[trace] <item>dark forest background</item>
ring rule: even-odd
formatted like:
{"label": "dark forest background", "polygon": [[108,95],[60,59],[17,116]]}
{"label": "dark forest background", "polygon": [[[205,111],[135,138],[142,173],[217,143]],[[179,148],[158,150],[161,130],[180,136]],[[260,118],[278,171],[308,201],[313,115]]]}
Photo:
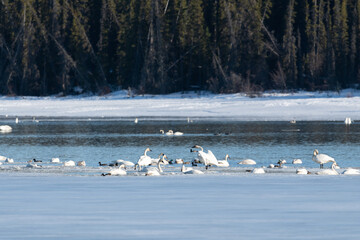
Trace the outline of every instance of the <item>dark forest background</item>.
{"label": "dark forest background", "polygon": [[41,95],[61,94],[66,95],[80,93],[79,89],[97,94],[105,94],[117,89],[133,89],[140,93],[152,93],[161,94],[179,91],[203,89],[218,93],[243,92],[259,92],[270,89],[289,91],[298,89],[313,90],[339,90],[343,88],[358,86],[360,79],[360,0],[155,0],[101,0],[95,1],[81,0],[77,1],[61,0],[0,0],[0,95]]}

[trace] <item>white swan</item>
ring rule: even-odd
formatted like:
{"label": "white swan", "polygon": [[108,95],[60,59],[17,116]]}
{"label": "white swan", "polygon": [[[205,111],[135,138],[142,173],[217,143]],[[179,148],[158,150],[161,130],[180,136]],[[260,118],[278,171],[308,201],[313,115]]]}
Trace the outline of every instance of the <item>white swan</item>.
{"label": "white swan", "polygon": [[126,166],[127,167],[133,167],[136,165],[132,162],[120,159],[112,162],[115,164],[120,164],[118,165],[122,164]]}
{"label": "white swan", "polygon": [[338,163],[334,162],[331,167],[331,169],[327,169],[322,171],[317,172],[314,174],[321,175],[338,175],[340,174],[336,171],[335,167],[338,165],[336,164]]}
{"label": "white swan", "polygon": [[331,162],[335,163],[335,162],[334,158],[331,157],[325,154],[319,154],[319,152],[316,148],[313,153],[312,161],[313,160],[315,162],[320,164],[320,168],[322,169],[323,168],[323,164]]}
{"label": "white swan", "polygon": [[136,165],[135,163],[135,171],[138,167],[138,170],[141,170],[142,167],[150,165],[152,162],[152,161],[151,157],[147,156],[147,152],[152,151],[150,148],[147,148],[144,153],[145,154],[141,156],[138,161]]}
{"label": "white swan", "polygon": [[169,130],[169,132],[170,132],[175,136],[180,136],[184,134],[183,132],[178,132],[180,131],[173,132],[173,130]]}
{"label": "white swan", "polygon": [[254,174],[264,174],[265,172],[266,171],[262,168],[254,168],[251,172]]}
{"label": "white swan", "polygon": [[307,169],[303,168],[298,169],[296,170],[296,174],[301,175],[305,175],[310,174]]}
{"label": "white swan", "polygon": [[275,165],[273,164],[269,164],[268,168],[275,168]]}
{"label": "white swan", "polygon": [[346,170],[342,172],[342,174],[347,175],[358,175],[360,174],[360,170],[356,169],[348,168],[350,169],[346,169]]}
{"label": "white swan", "polygon": [[126,170],[122,169],[126,166],[124,165],[120,165],[119,167],[111,170],[107,173],[102,173],[102,176],[108,176],[106,175],[117,176],[123,176],[127,175],[127,174]]}
{"label": "white swan", "polygon": [[292,164],[302,164],[302,160],[300,159],[293,159]]}
{"label": "white swan", "polygon": [[164,134],[170,136],[174,135],[173,131],[171,130],[170,130]]}
{"label": "white swan", "polygon": [[256,163],[257,162],[251,159],[246,159],[241,161],[237,164],[246,165],[255,165]]}
{"label": "white swan", "polygon": [[78,161],[77,164],[77,166],[86,166],[86,165],[85,161]]}
{"label": "white swan", "polygon": [[351,118],[347,117],[344,122],[347,126],[348,125],[352,124],[352,122]]}
{"label": "white swan", "polygon": [[67,161],[65,161],[63,165],[66,166],[75,166],[75,162],[71,160]]}
{"label": "white swan", "polygon": [[201,171],[196,169],[194,169],[190,167],[185,167],[185,165],[182,165],[181,172],[183,172],[185,174],[205,174]]}
{"label": "white swan", "polygon": [[60,163],[60,159],[58,158],[53,158],[49,161],[52,163]]}
{"label": "white swan", "polygon": [[218,165],[216,166],[221,167],[229,167],[228,157],[229,158],[230,158],[228,154],[227,155],[226,153],[225,160],[218,160]]}
{"label": "white swan", "polygon": [[163,155],[164,157],[164,153],[160,153],[158,157],[159,158],[151,158],[151,165],[157,165],[157,164],[161,159]]}
{"label": "white swan", "polygon": [[161,167],[161,164],[165,164],[164,163],[163,159],[166,158],[166,154],[165,156],[164,154],[162,159],[158,161],[157,166],[158,167],[149,167],[144,169],[145,175],[146,176],[160,176],[163,171]]}
{"label": "white swan", "polygon": [[217,166],[218,165],[218,161],[214,154],[209,149],[207,153],[204,152],[202,147],[198,145],[194,145],[192,148],[202,149],[199,151],[189,150],[192,152],[198,152],[199,161],[204,164],[206,169],[208,169],[208,167],[213,165]]}
{"label": "white swan", "polygon": [[42,166],[38,165],[37,164],[32,162],[32,160],[29,160],[26,166],[26,168],[42,168]]}
{"label": "white swan", "polygon": [[4,161],[8,158],[7,157],[3,156],[0,156],[0,161]]}
{"label": "white swan", "polygon": [[12,131],[12,127],[8,125],[0,125],[0,132],[5,133],[11,132]]}

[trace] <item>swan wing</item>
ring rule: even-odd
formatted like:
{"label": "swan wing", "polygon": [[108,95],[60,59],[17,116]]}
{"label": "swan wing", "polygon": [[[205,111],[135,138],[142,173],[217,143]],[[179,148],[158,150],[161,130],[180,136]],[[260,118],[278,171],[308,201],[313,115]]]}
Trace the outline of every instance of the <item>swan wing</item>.
{"label": "swan wing", "polygon": [[218,165],[218,161],[214,154],[213,154],[211,150],[208,150],[207,157],[208,155],[208,163],[212,165]]}
{"label": "swan wing", "polygon": [[140,165],[145,166],[150,165],[152,163],[152,159],[148,156],[143,155],[143,156],[140,157],[137,163]]}
{"label": "swan wing", "polygon": [[203,151],[199,151],[198,154],[199,159],[200,163],[205,164],[207,163],[207,154],[204,152]]}

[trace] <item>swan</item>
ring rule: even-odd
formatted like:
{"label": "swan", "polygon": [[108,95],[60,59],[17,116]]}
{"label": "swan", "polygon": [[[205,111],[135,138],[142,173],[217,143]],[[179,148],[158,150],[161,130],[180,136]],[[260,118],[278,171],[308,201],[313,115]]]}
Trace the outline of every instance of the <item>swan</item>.
{"label": "swan", "polygon": [[270,168],[275,168],[275,165],[273,164],[271,164],[267,167]]}
{"label": "swan", "polygon": [[85,161],[78,161],[77,164],[77,166],[86,166],[86,165]]}
{"label": "swan", "polygon": [[218,165],[218,161],[215,156],[209,149],[207,153],[204,152],[202,147],[198,145],[194,145],[192,148],[202,149],[199,151],[195,151],[191,149],[190,151],[193,152],[198,152],[199,161],[204,164],[206,169],[208,169],[209,166],[213,165],[217,166]]}
{"label": "swan", "polygon": [[347,126],[348,125],[352,124],[352,122],[351,118],[347,117],[344,122]]}
{"label": "swan", "polygon": [[158,167],[154,167],[144,168],[145,176],[160,176],[163,171],[161,167],[161,164],[165,164],[164,163],[163,159],[166,158],[166,154],[165,156],[164,154],[162,159],[158,161],[157,166]]}
{"label": "swan", "polygon": [[356,169],[348,168],[350,169],[346,169],[346,170],[342,172],[342,174],[347,175],[358,175],[360,174],[360,170]]}
{"label": "swan", "polygon": [[4,133],[11,132],[12,131],[12,127],[8,125],[0,125],[0,132]]}
{"label": "swan", "polygon": [[181,172],[183,172],[185,174],[204,174],[202,171],[194,169],[190,167],[185,167],[185,165],[182,165]]}
{"label": "swan", "polygon": [[37,163],[32,163],[32,160],[29,160],[27,165],[25,166],[28,168],[42,168],[42,166],[35,164]]}
{"label": "swan", "polygon": [[133,167],[136,165],[132,162],[120,159],[119,160],[113,161],[113,163],[118,164],[122,164],[126,166],[127,167]]}
{"label": "swan", "polygon": [[296,174],[301,175],[305,175],[310,174],[310,172],[304,168],[301,168],[296,170]]}
{"label": "swan", "polygon": [[264,174],[265,172],[266,171],[262,168],[254,168],[251,172],[254,174]]}
{"label": "swan", "polygon": [[166,135],[170,136],[174,135],[173,131],[171,130],[170,130],[164,134],[166,134]]}
{"label": "swan", "polygon": [[293,159],[292,164],[302,164],[302,160],[300,159]]}
{"label": "swan", "polygon": [[336,161],[335,163],[334,161],[331,167],[331,169],[327,169],[322,171],[317,172],[314,174],[321,175],[339,175],[339,174],[336,170],[335,168],[337,165]]}
{"label": "swan", "polygon": [[228,159],[230,158],[228,154],[226,154],[225,159],[226,160],[218,160],[218,165],[216,166],[221,167],[229,167],[229,164]]}
{"label": "swan", "polygon": [[7,157],[3,156],[0,156],[0,161],[4,161],[8,158]]}
{"label": "swan", "polygon": [[63,165],[66,166],[75,166],[75,162],[71,160],[67,161],[65,161]]}
{"label": "swan", "polygon": [[106,175],[117,176],[123,176],[127,175],[126,169],[125,171],[124,169],[125,165],[120,165],[118,168],[110,170],[108,173],[102,173],[102,176],[108,176]]}
{"label": "swan", "polygon": [[145,153],[144,151],[144,155],[140,156],[140,157],[138,161],[136,165],[135,163],[135,171],[138,168],[140,171],[143,166],[147,167],[145,166],[151,165],[152,161],[151,157],[147,156],[147,152],[152,151],[150,148],[146,148]]}
{"label": "swan", "polygon": [[49,161],[52,163],[60,163],[60,159],[58,158],[53,158]]}
{"label": "swan", "polygon": [[161,159],[163,155],[164,157],[164,153],[160,153],[158,157],[159,158],[151,158],[151,164],[149,165],[157,165],[157,164]]}
{"label": "swan", "polygon": [[335,163],[335,162],[334,158],[331,157],[325,154],[319,154],[319,152],[316,148],[313,153],[312,161],[313,160],[315,162],[320,164],[320,168],[322,169],[323,168],[323,164],[331,162]]}
{"label": "swan", "polygon": [[246,165],[255,165],[256,163],[254,160],[250,159],[246,159],[241,161],[237,164]]}
{"label": "swan", "polygon": [[173,133],[171,134],[175,136],[179,136],[183,135],[183,132],[178,132],[180,131],[173,132],[173,130],[169,130],[170,133]]}

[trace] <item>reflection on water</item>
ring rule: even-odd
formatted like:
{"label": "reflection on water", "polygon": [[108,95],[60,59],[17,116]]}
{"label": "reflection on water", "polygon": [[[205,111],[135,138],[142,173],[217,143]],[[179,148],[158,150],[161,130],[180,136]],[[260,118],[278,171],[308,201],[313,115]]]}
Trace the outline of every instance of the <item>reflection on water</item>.
{"label": "reflection on water", "polygon": [[[63,160],[85,160],[87,164],[95,166],[98,161],[107,162],[121,158],[135,162],[147,146],[154,150],[150,155],[154,157],[163,152],[171,158],[183,158],[191,160],[196,156],[188,150],[196,143],[207,149],[211,149],[219,159],[223,159],[226,153],[232,157],[231,166],[237,166],[237,161],[246,158],[255,159],[259,165],[267,165],[281,159],[287,159],[289,163],[294,158],[302,158],[305,166],[316,167],[317,165],[311,161],[312,153],[315,148],[334,157],[342,167],[352,166],[356,167],[360,166],[360,149],[358,145],[360,141],[360,124],[354,124],[347,126],[341,122],[299,122],[292,124],[285,122],[230,122],[202,121],[190,123],[183,121],[140,121],[137,125],[132,121],[40,121],[39,123],[25,122],[16,125],[12,124],[13,130],[10,134],[0,134],[0,155],[7,156],[19,161],[24,161],[35,158],[47,161],[53,157],[59,157]],[[172,137],[161,135],[160,129],[166,130],[182,131],[185,135]]]}

